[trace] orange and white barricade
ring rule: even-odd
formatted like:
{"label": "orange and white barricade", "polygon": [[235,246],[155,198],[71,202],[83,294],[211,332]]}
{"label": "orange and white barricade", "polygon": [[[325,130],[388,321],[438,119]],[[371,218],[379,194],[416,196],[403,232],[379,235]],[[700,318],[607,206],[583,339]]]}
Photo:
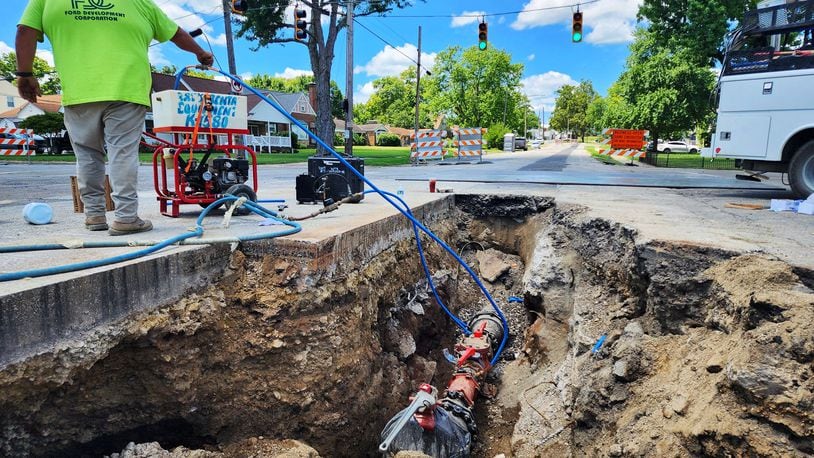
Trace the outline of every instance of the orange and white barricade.
{"label": "orange and white barricade", "polygon": [[605,150],[601,149],[597,151],[600,155],[613,156],[624,158],[634,159],[638,159],[647,156],[645,151],[629,149],[622,149],[614,150],[616,149]]}
{"label": "orange and white barricade", "polygon": [[0,156],[25,156],[30,155],[35,152],[36,148],[35,149],[36,144],[33,135],[33,130],[14,128],[0,128],[0,134],[17,134],[26,135],[26,138],[0,138]]}
{"label": "orange and white barricade", "polygon": [[414,133],[412,136],[414,141],[411,145],[411,161],[415,164],[435,159],[443,160],[445,155],[443,134],[443,130],[427,130],[423,131],[419,131],[417,140]]}
{"label": "orange and white barricade", "polygon": [[454,134],[455,136],[454,145],[457,149],[457,157],[458,161],[467,161],[476,159],[480,162],[483,162],[483,135],[487,130],[484,128],[454,128]]}

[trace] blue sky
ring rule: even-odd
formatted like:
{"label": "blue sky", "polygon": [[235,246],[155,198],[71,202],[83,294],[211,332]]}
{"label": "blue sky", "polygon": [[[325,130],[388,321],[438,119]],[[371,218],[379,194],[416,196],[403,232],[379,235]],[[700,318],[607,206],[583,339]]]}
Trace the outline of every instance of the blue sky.
{"label": "blue sky", "polygon": [[[599,0],[582,6],[586,33],[585,42],[573,45],[570,40],[570,26],[573,0],[426,0],[406,9],[394,11],[390,17],[359,18],[361,22],[404,53],[415,57],[418,25],[422,26],[422,64],[432,61],[436,53],[452,45],[473,46],[477,41],[477,15],[517,11],[524,13],[485,17],[489,27],[489,45],[512,53],[514,61],[525,64],[524,89],[537,109],[545,107],[548,113],[553,108],[554,92],[562,85],[589,78],[600,93],[604,93],[621,72],[626,58],[640,0]],[[398,74],[412,62],[363,28],[355,28],[354,73],[355,99],[357,103],[368,98],[372,90],[371,81],[380,76]],[[273,45],[255,52],[251,51],[252,43],[236,40],[236,60],[238,73],[245,76],[262,73],[281,76],[294,76],[311,71],[306,48],[298,44]],[[187,29],[203,27],[221,64],[227,66],[225,42],[220,0],[154,0],[166,13]],[[7,13],[1,17],[0,52],[8,52],[13,46],[16,23],[28,0],[5,0]],[[151,59],[156,65],[174,64],[180,66],[194,63],[194,59],[167,43],[151,47]],[[345,91],[345,34],[338,40],[332,76]],[[52,62],[50,43],[40,44],[40,55]],[[401,15],[441,17],[397,17]],[[539,10],[559,6],[563,8]]]}

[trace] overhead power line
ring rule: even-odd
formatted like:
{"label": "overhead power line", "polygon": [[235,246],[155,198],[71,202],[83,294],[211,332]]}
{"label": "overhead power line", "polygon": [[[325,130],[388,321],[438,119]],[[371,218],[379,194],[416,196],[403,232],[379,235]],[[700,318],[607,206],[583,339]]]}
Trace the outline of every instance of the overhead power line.
{"label": "overhead power line", "polygon": [[596,3],[602,0],[589,0],[587,1],[565,5],[529,9],[512,11],[478,14],[466,14],[456,15],[452,14],[444,15],[390,15],[380,16],[383,18],[442,18],[446,19],[466,17],[473,18],[479,18],[495,16],[499,16],[519,14],[568,8],[571,9],[584,5]]}
{"label": "overhead power line", "polygon": [[[362,23],[355,19],[354,18],[354,22],[366,30],[377,38],[415,64],[419,65],[417,61],[412,57],[403,52],[402,51],[375,32]],[[428,76],[431,73],[423,66],[420,67],[425,71]]]}

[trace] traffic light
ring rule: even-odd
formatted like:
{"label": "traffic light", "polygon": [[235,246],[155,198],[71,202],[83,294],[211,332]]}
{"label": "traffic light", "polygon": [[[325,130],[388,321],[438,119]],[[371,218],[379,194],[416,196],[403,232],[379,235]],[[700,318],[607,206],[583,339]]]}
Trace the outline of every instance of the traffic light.
{"label": "traffic light", "polygon": [[231,9],[232,13],[240,15],[245,15],[246,11],[249,9],[248,0],[232,0],[232,4]]}
{"label": "traffic light", "polygon": [[294,16],[295,39],[298,40],[307,40],[307,33],[306,29],[307,25],[306,16],[306,11],[303,9],[299,9],[299,6],[296,6],[294,12]]}
{"label": "traffic light", "polygon": [[478,46],[479,50],[483,51],[487,49],[488,29],[488,24],[485,22],[478,23],[479,34],[478,32]]}
{"label": "traffic light", "polygon": [[583,13],[578,11],[573,13],[572,32],[572,40],[574,43],[578,43],[582,41],[583,37]]}

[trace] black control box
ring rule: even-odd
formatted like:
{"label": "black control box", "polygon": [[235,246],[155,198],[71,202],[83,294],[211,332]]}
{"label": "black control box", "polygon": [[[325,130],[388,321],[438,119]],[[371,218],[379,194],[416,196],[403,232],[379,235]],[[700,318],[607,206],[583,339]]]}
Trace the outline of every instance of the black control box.
{"label": "black control box", "polygon": [[[308,158],[308,174],[297,176],[296,187],[296,199],[299,203],[314,202],[323,202],[328,199],[338,201],[350,195],[364,192],[364,182],[341,162],[332,156],[313,156]],[[349,164],[364,176],[364,159],[356,157],[345,157]]]}

